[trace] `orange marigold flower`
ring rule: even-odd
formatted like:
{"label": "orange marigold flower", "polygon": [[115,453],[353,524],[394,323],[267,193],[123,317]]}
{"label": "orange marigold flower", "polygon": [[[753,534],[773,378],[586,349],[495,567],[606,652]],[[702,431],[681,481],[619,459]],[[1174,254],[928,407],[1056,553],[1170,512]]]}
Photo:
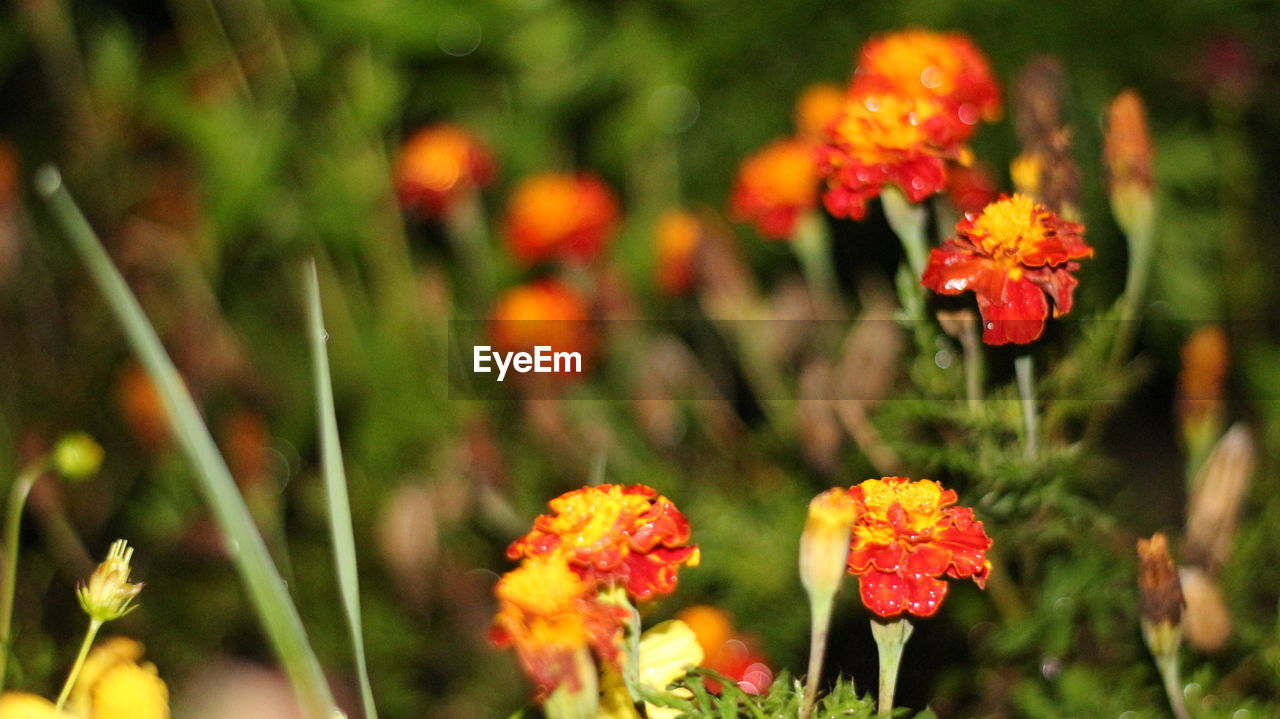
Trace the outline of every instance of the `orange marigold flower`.
{"label": "orange marigold flower", "polygon": [[985,556],[992,543],[970,508],[952,506],[957,500],[956,493],[930,480],[913,481],[900,477],[866,480],[848,491],[861,511],[854,523],[848,564],[849,572],[858,576],[861,598],[866,607],[881,617],[893,617],[905,612],[924,617],[933,616],[945,597],[949,585],[940,577],[971,578],[982,588],[992,566]]}
{"label": "orange marigold flower", "polygon": [[532,352],[536,346],[549,346],[552,352],[579,352],[586,363],[596,345],[590,326],[589,306],[583,297],[565,284],[552,279],[544,279],[508,290],[499,298],[490,316],[490,335],[498,352]]}
{"label": "orange marigold flower", "polygon": [[567,492],[550,502],[551,513],[536,518],[533,531],[511,544],[507,551],[509,558],[536,557],[551,554],[562,556],[579,575],[595,586],[622,586],[634,599],[643,600],[672,592],[676,586],[680,564],[696,566],[700,558],[698,547],[688,544],[690,529],[687,520],[670,500],[645,485],[627,486],[604,484]]}
{"label": "orange marigold flower", "polygon": [[[730,615],[723,610],[705,605],[695,605],[678,613],[676,618],[684,622],[693,630],[704,653],[704,660],[702,665],[735,681],[740,689],[749,694],[762,694],[772,685],[773,673],[769,666],[767,657],[758,650],[756,637],[737,632]],[[722,689],[720,683],[704,676],[704,683],[708,690],[718,694]]]}
{"label": "orange marigold flower", "polygon": [[1071,310],[1073,291],[1078,283],[1072,274],[1079,266],[1074,260],[1091,256],[1094,250],[1082,239],[1083,225],[1067,221],[1024,195],[1015,194],[988,205],[980,214],[969,214],[956,225],[957,236],[945,240],[941,247],[932,250],[922,280],[923,286],[942,294],[954,295],[971,290],[977,295],[979,309],[984,321],[984,341],[989,344],[1028,343],[1040,337],[1052,300],[1054,317],[1065,314]]}
{"label": "orange marigold flower", "polygon": [[834,83],[818,83],[806,87],[797,99],[794,115],[794,121],[799,135],[816,141],[821,141],[827,129],[838,117],[844,108],[847,91]]}
{"label": "orange marigold flower", "polygon": [[600,178],[590,174],[544,173],[524,179],[517,187],[510,202],[505,220],[505,240],[512,254],[523,263],[530,264],[550,259],[563,259],[588,262],[596,258],[611,238],[619,215],[618,203],[613,193]]}
{"label": "orange marigold flower", "polygon": [[571,690],[578,690],[576,656],[584,647],[589,647],[603,661],[619,664],[623,627],[630,613],[623,607],[598,601],[595,588],[556,557],[542,556],[526,560],[516,569],[505,573],[494,588],[500,607],[490,632],[490,640],[499,647],[514,647],[524,670],[538,684],[538,696],[544,698],[563,682],[569,682]]}
{"label": "orange marigold flower", "polygon": [[800,215],[816,206],[818,194],[818,179],[813,143],[797,138],[786,138],[772,143],[744,160],[740,166],[731,200],[730,214],[735,221],[754,223],[761,236],[770,239],[784,239],[790,237]]}
{"label": "orange marigold flower", "polygon": [[912,202],[919,202],[946,187],[946,159],[965,159],[967,151],[957,144],[942,107],[936,100],[888,91],[851,93],[840,116],[828,129],[826,142],[818,148],[817,159],[819,171],[825,181],[824,204],[834,216],[861,219],[865,214],[867,202],[877,196],[886,184],[896,184]]}
{"label": "orange marigold flower", "polygon": [[656,230],[657,257],[656,280],[661,290],[671,296],[686,293],[694,285],[697,249],[702,230],[700,219],[691,211],[671,210],[661,215]]}
{"label": "orange marigold flower", "polygon": [[958,33],[941,33],[914,28],[872,38],[862,47],[851,91],[856,95],[884,92],[900,93],[937,102],[947,123],[948,142],[963,142],[971,136],[979,121],[998,119],[1001,109],[1000,89],[993,78],[987,58],[966,35]]}
{"label": "orange marigold flower", "polygon": [[401,150],[395,171],[396,190],[402,206],[416,210],[430,217],[444,216],[464,193],[489,184],[496,176],[496,164],[491,154],[477,138],[461,128],[446,123],[421,128],[407,140]]}

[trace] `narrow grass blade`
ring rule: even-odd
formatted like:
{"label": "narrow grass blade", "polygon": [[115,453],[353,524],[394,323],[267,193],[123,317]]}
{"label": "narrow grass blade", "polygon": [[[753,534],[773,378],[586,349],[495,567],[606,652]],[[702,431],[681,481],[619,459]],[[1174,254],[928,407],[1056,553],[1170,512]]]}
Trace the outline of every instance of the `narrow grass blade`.
{"label": "narrow grass blade", "polygon": [[323,473],[338,587],[348,624],[361,693],[365,719],[378,719],[368,675],[360,609],[357,558],[347,484],[337,425],[322,309],[316,264],[312,260],[307,269],[307,294],[308,330],[315,376],[315,390]]}
{"label": "narrow grass blade", "polygon": [[329,719],[342,716],[337,709],[319,663],[309,643],[303,624],[229,471],[196,406],[150,322],[63,183],[59,172],[48,164],[38,171],[34,183],[123,327],[128,340],[164,398],[175,437],[195,469],[200,490],[230,546],[229,551],[267,635],[299,699],[306,716],[315,719]]}

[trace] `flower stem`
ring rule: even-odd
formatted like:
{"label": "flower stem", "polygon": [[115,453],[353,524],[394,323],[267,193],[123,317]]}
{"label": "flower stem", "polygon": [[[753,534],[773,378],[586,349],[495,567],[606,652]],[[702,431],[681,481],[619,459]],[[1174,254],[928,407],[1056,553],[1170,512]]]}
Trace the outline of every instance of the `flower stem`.
{"label": "flower stem", "polygon": [[825,600],[811,601],[811,611],[812,615],[810,652],[807,677],[802,708],[799,714],[799,719],[809,719],[814,708],[828,639],[832,605],[831,597]]}
{"label": "flower stem", "polygon": [[1183,697],[1180,676],[1178,655],[1175,651],[1161,657],[1156,657],[1156,663],[1160,673],[1172,712],[1177,719],[1191,719]]}
{"label": "flower stem", "polygon": [[838,285],[835,274],[831,254],[831,240],[829,230],[826,223],[817,211],[804,213],[798,220],[792,238],[791,247],[799,260],[807,283],[814,297],[825,302],[833,302],[838,295]]}
{"label": "flower stem", "polygon": [[36,481],[48,468],[48,457],[44,456],[27,465],[17,477],[11,487],[4,528],[4,573],[0,585],[0,691],[4,688],[8,657],[11,651],[11,628],[17,577],[18,545],[21,521],[27,498]]}
{"label": "flower stem", "polygon": [[1022,405],[1025,431],[1025,456],[1028,460],[1034,459],[1038,452],[1038,440],[1039,428],[1038,415],[1035,396],[1034,367],[1033,357],[1029,354],[1015,358],[1015,372]]}
{"label": "flower stem", "polygon": [[621,607],[629,612],[624,629],[624,647],[621,674],[633,702],[639,703],[644,700],[639,690],[640,676],[639,653],[639,644],[641,632],[641,620],[637,609],[627,596],[625,588],[621,586],[611,586],[600,593],[601,601]]}
{"label": "flower stem", "polygon": [[897,670],[902,662],[902,650],[915,628],[905,618],[887,619],[872,617],[872,636],[876,638],[876,644],[881,662],[881,689],[879,693],[879,715],[888,717],[893,709],[893,694],[897,689]]}
{"label": "flower stem", "polygon": [[95,638],[102,625],[101,621],[92,618],[76,660],[63,686],[56,703],[55,711],[61,711],[73,688]]}
{"label": "flower stem", "polygon": [[898,187],[890,185],[884,188],[881,195],[881,203],[887,222],[902,244],[910,268],[917,281],[923,276],[928,254],[926,235],[927,223],[927,210],[925,206],[912,204]]}
{"label": "flower stem", "polygon": [[1126,278],[1125,289],[1120,301],[1120,323],[1112,349],[1110,365],[1113,369],[1121,363],[1132,349],[1150,274],[1153,255],[1154,231],[1152,218],[1149,211],[1141,220],[1133,223],[1128,232],[1128,240],[1131,255]]}
{"label": "flower stem", "polygon": [[898,673],[903,649],[914,628],[906,618],[884,619],[876,617],[871,620],[872,633],[877,644],[879,657],[879,681],[878,712],[880,716],[887,716],[892,712]]}
{"label": "flower stem", "polygon": [[959,338],[963,352],[966,394],[967,401],[971,410],[977,410],[981,405],[983,393],[984,359],[976,322],[971,320],[964,323]]}

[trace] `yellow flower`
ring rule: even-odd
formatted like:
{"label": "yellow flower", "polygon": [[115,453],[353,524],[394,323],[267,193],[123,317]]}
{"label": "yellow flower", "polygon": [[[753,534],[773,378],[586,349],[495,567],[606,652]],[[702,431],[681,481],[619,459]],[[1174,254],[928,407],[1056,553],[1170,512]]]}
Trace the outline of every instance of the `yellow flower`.
{"label": "yellow flower", "polygon": [[44,698],[31,694],[19,692],[7,692],[0,696],[0,719],[58,719],[69,718],[70,715],[57,711],[53,703]]}
{"label": "yellow flower", "polygon": [[153,664],[140,662],[144,650],[139,643],[125,637],[114,637],[93,648],[76,680],[64,712],[56,710],[54,703],[36,695],[18,692],[8,692],[0,696],[0,719],[169,719],[168,689]]}
{"label": "yellow flower", "polygon": [[[696,635],[688,625],[679,620],[670,620],[656,625],[641,635],[639,646],[640,681],[652,691],[664,691],[667,686],[684,676],[691,667],[699,665],[704,660],[704,653]],[[637,719],[637,714],[622,678],[616,671],[610,670],[603,676],[599,719]],[[646,704],[646,713],[649,719],[672,719],[680,715],[679,710]],[[677,696],[691,696],[687,690],[677,690]]]}
{"label": "yellow flower", "polygon": [[168,688],[159,677],[153,664],[121,663],[107,671],[92,689],[90,719],[169,719]]}

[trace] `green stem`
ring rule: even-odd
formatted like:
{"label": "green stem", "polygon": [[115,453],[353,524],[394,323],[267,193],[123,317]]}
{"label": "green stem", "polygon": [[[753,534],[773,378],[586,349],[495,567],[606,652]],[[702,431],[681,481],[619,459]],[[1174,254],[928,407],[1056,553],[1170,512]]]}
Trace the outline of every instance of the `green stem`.
{"label": "green stem", "polygon": [[811,602],[812,618],[810,652],[806,685],[799,719],[809,719],[814,708],[828,639],[832,606],[832,602],[830,598],[823,601]]}
{"label": "green stem", "polygon": [[818,212],[812,211],[806,213],[799,218],[792,236],[791,247],[799,260],[810,290],[815,297],[826,302],[833,302],[838,295],[838,284],[835,273],[831,253],[831,238],[827,224]]}
{"label": "green stem", "polygon": [[90,623],[76,660],[63,686],[56,703],[55,712],[61,711],[73,688],[96,636],[102,625],[101,621],[94,619]]}
{"label": "green stem", "polygon": [[1034,371],[1033,358],[1029,353],[1015,358],[1015,372],[1022,406],[1025,431],[1025,457],[1029,460],[1034,459],[1038,452],[1038,445],[1039,425],[1035,394]]}
{"label": "green stem", "polygon": [[62,182],[60,173],[52,165],[46,165],[37,172],[35,185],[123,327],[131,345],[166,401],[175,437],[194,467],[197,484],[229,547],[229,551],[265,631],[291,683],[306,717],[324,719],[341,716],[296,608],[237,487],[193,399],[138,302]]}
{"label": "green stem", "polygon": [[1171,709],[1176,719],[1190,719],[1191,716],[1184,701],[1180,676],[1178,655],[1176,651],[1172,653],[1161,657],[1156,657],[1156,663],[1159,670]]}
{"label": "green stem", "polygon": [[21,521],[27,498],[37,479],[48,469],[48,456],[33,461],[19,474],[11,488],[4,529],[5,546],[4,551],[5,556],[3,582],[0,586],[0,692],[4,688],[8,657],[11,652],[11,629],[17,578],[18,548]]}
{"label": "green stem", "polygon": [[448,215],[445,222],[446,233],[464,268],[468,279],[466,285],[472,296],[474,311],[483,312],[492,298],[496,287],[496,275],[495,264],[484,211],[479,192],[473,189],[464,195]]}
{"label": "green stem", "polygon": [[[917,284],[923,276],[928,256],[928,246],[926,236],[928,214],[925,206],[911,203],[899,188],[891,185],[884,188],[881,195],[881,203],[887,222],[902,244],[909,266]],[[923,287],[918,290],[923,294]]]}
{"label": "green stem", "polygon": [[913,627],[906,618],[882,619],[876,616],[871,622],[873,636],[877,644],[879,659],[879,681],[878,712],[880,716],[888,716],[892,712],[897,680],[903,648],[913,632]]}
{"label": "green stem", "polygon": [[612,586],[600,593],[600,601],[624,608],[629,612],[624,629],[624,647],[621,674],[633,702],[642,703],[644,698],[639,689],[640,679],[640,668],[639,645],[641,630],[641,620],[638,610],[627,596],[625,588],[621,586]]}
{"label": "green stem", "polygon": [[1152,265],[1153,253],[1153,229],[1151,217],[1147,216],[1133,224],[1128,235],[1128,241],[1130,249],[1130,262],[1128,268],[1124,293],[1120,301],[1120,324],[1112,349],[1110,363],[1112,368],[1117,367],[1131,351],[1135,337]]}
{"label": "green stem", "polygon": [[971,410],[977,410],[981,405],[983,394],[984,359],[976,322],[970,318],[965,321],[959,339],[963,350],[966,393],[967,402]]}

